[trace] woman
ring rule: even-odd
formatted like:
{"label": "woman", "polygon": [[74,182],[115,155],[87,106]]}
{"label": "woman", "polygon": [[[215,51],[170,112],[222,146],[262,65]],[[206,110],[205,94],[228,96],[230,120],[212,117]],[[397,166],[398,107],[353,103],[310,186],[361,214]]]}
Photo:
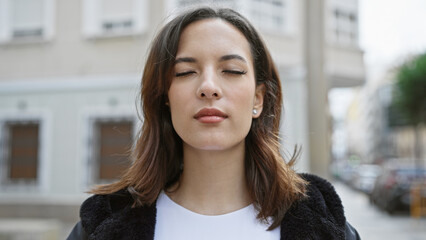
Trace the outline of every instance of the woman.
{"label": "woman", "polygon": [[144,70],[141,95],[143,104],[144,122],[134,150],[134,163],[117,183],[101,186],[93,190],[94,195],[83,203],[80,214],[81,220],[67,239],[303,239],[357,239],[357,232],[346,222],[341,202],[330,183],[311,174],[298,175],[291,168],[296,158],[296,153],[287,164],[281,156],[278,135],[282,101],[280,81],[269,53],[257,32],[247,20],[233,10],[200,8],[179,15],[164,27],[153,42]]}

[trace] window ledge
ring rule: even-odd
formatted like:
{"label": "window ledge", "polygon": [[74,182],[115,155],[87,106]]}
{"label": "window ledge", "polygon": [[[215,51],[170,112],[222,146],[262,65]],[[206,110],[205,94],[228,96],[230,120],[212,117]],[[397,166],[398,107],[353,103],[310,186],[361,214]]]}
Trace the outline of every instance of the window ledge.
{"label": "window ledge", "polygon": [[0,186],[0,192],[6,193],[21,192],[28,192],[26,193],[36,192],[40,191],[40,185],[37,183],[2,183]]}
{"label": "window ledge", "polygon": [[143,34],[142,32],[130,31],[127,31],[123,32],[115,32],[107,33],[103,32],[103,33],[96,34],[89,36],[85,37],[88,39],[94,40],[103,39],[109,39],[120,38],[135,37],[142,36]]}
{"label": "window ledge", "polygon": [[4,41],[0,42],[0,46],[16,46],[34,44],[46,44],[52,42],[52,40],[51,39],[43,38],[30,38],[26,39],[11,39]]}

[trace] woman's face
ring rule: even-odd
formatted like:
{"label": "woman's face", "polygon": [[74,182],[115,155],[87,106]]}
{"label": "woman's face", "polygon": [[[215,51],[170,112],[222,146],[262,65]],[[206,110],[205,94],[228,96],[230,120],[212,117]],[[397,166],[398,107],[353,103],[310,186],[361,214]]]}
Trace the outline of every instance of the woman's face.
{"label": "woman's face", "polygon": [[[182,138],[185,146],[201,150],[226,150],[240,145],[244,146],[244,140],[248,133],[253,119],[259,116],[262,110],[264,86],[260,85],[256,88],[253,62],[249,43],[241,32],[231,24],[219,19],[207,19],[192,23],[185,28],[180,38],[171,84],[168,95],[173,126],[178,135]],[[255,108],[257,113],[252,113]]]}

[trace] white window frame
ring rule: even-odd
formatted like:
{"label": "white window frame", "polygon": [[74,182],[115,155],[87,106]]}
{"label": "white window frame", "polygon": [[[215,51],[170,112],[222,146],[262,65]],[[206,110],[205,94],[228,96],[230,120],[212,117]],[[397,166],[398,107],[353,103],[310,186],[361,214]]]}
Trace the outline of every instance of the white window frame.
{"label": "white window frame", "polygon": [[[37,122],[39,125],[39,144],[37,178],[34,183],[20,182],[9,182],[7,179],[7,173],[8,167],[0,169],[0,192],[26,193],[31,192],[47,192],[48,190],[50,170],[49,165],[50,159],[48,154],[51,147],[51,142],[49,136],[51,136],[50,132],[51,128],[51,115],[49,111],[45,110],[28,110],[23,111],[15,110],[0,110],[0,146],[2,149],[7,146],[4,137],[6,134],[6,126],[8,123],[33,122]],[[5,151],[1,151],[0,158],[0,164],[6,167],[7,155]]]}
{"label": "white window frame", "polygon": [[0,0],[0,44],[17,43],[26,43],[51,41],[55,33],[55,10],[56,0],[44,0],[43,17],[43,32],[41,37],[25,38],[21,38],[23,39],[13,37],[13,30],[11,22],[11,4],[13,0]]}
{"label": "white window frame", "polygon": [[88,107],[81,110],[80,116],[82,129],[81,144],[79,147],[81,155],[80,159],[82,159],[79,168],[81,169],[78,172],[79,176],[77,176],[80,180],[79,187],[81,191],[87,191],[88,188],[100,183],[94,173],[97,169],[96,163],[93,162],[94,150],[93,148],[95,125],[97,121],[108,120],[129,120],[133,122],[133,137],[135,138],[141,126],[141,122],[138,117],[134,108],[122,105],[124,106],[96,107]]}
{"label": "white window frame", "polygon": [[132,0],[133,5],[132,20],[132,27],[125,31],[109,32],[102,30],[101,7],[101,0],[82,0],[82,28],[83,36],[87,38],[103,38],[112,37],[127,36],[143,34],[147,31],[148,27],[149,16],[148,15],[150,11],[148,10],[149,5],[148,0]]}

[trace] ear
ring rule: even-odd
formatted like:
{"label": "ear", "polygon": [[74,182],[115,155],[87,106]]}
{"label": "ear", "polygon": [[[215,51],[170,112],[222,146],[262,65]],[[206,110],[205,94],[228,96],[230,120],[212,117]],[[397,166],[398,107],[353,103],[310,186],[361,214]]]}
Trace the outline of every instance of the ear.
{"label": "ear", "polygon": [[266,89],[264,85],[265,84],[259,84],[258,86],[257,84],[255,91],[255,95],[253,107],[253,110],[256,110],[256,113],[253,113],[253,118],[258,118],[262,112],[263,108],[263,105],[264,97]]}

